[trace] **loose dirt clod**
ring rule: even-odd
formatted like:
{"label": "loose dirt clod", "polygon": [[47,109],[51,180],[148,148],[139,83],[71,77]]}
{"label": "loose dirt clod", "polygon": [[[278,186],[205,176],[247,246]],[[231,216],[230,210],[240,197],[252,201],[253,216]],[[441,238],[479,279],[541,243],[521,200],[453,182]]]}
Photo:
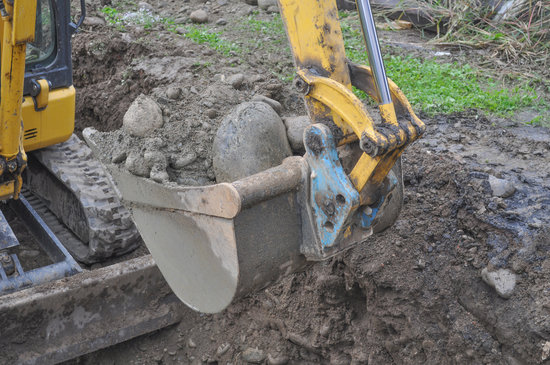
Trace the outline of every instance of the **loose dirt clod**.
{"label": "loose dirt clod", "polygon": [[133,136],[140,137],[144,137],[149,135],[156,129],[162,127],[163,123],[162,111],[156,102],[150,98],[142,94],[134,101],[124,116],[123,121],[123,126],[126,132]]}

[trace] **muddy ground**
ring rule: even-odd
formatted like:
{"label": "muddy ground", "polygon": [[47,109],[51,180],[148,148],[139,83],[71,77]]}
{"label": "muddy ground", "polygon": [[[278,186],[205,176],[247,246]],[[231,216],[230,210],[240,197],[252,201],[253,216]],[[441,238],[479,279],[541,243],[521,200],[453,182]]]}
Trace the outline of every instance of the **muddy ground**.
{"label": "muddy ground", "polygon": [[[70,364],[128,364],[245,363],[257,359],[258,363],[279,364],[539,364],[550,363],[550,131],[525,125],[522,121],[493,118],[473,110],[458,114],[423,118],[429,127],[425,137],[409,148],[403,156],[405,195],[404,209],[393,227],[338,257],[288,277],[281,282],[236,303],[219,315],[194,314],[178,325],[72,360]],[[95,17],[73,41],[78,131],[89,125],[104,131],[120,128],[125,111],[139,94],[151,95],[161,106],[165,118],[180,121],[192,140],[198,132],[212,136],[216,122],[234,105],[261,93],[282,103],[284,115],[305,115],[300,97],[291,87],[292,64],[288,48],[279,35],[253,31],[253,20],[271,20],[277,16],[239,1],[152,1],[153,13],[186,23],[189,12],[203,7],[210,17],[206,27],[219,32],[237,48],[214,51],[207,43],[198,44],[161,24],[115,26],[101,23],[100,2],[93,0],[88,7],[90,17]],[[482,280],[482,269],[492,272],[502,269],[517,281],[506,300]],[[380,32],[384,43],[422,42],[411,33]],[[242,86],[230,92],[238,97],[226,98],[224,79],[237,73],[245,76]],[[136,5],[113,3],[122,12],[136,11]],[[493,178],[510,190],[499,197]],[[177,99],[165,97],[171,87],[182,91]],[[193,163],[208,163],[208,156]],[[401,52],[398,44],[390,51]],[[420,54],[434,53],[426,48]],[[456,54],[461,60],[469,55]]]}

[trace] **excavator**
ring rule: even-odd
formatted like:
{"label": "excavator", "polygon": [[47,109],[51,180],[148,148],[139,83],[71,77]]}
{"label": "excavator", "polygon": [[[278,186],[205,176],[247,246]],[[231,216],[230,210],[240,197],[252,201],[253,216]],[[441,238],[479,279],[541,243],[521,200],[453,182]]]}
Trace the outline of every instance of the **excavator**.
{"label": "excavator", "polygon": [[[426,129],[399,88],[386,75],[369,0],[357,0],[356,4],[362,26],[370,67],[354,64],[346,59],[336,0],[279,0],[279,7],[297,69],[293,86],[302,94],[312,123],[304,132],[305,155],[288,157],[280,165],[233,182],[195,187],[162,185],[99,162],[102,156],[89,129],[82,132],[88,146],[73,134],[75,113],[75,90],[72,84],[71,48],[70,41],[85,17],[85,1],[81,0],[79,21],[71,22],[70,0],[2,0],[0,29],[2,62],[0,106],[0,200],[4,201],[0,215],[0,359],[9,363],[58,363],[181,321],[190,310],[208,313],[220,312],[235,301],[317,261],[325,260],[357,245],[368,247],[369,236],[394,224],[403,203],[403,181],[400,156],[405,148],[421,136]],[[17,250],[31,241],[38,245],[50,263],[28,269],[20,261]],[[91,270],[82,267],[128,253],[139,246],[142,238],[151,254]],[[363,90],[378,106],[378,123],[352,89]],[[22,222],[30,234],[20,243],[10,222]]]}

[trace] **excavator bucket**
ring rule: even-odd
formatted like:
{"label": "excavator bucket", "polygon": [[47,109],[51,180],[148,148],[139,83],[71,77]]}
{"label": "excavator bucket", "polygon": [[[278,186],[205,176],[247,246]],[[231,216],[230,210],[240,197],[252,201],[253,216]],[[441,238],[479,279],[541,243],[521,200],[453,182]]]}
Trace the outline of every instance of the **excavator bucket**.
{"label": "excavator bucket", "polygon": [[[296,192],[302,187],[303,170],[305,166],[302,157],[286,159],[282,165],[253,176],[235,182],[199,187],[167,187],[113,168],[109,169],[125,204],[131,208],[134,221],[163,275],[174,292],[185,304],[201,312],[212,313],[221,311],[235,298],[259,289],[282,276],[304,267],[306,261],[300,250],[302,236],[299,203]],[[93,148],[93,139],[86,138]]]}
{"label": "excavator bucket", "polygon": [[[371,61],[372,69],[347,63],[335,0],[280,0],[279,4],[297,67],[295,87],[303,94],[310,118],[315,122],[304,131],[305,155],[286,158],[280,165],[234,182],[196,187],[162,185],[121,170],[110,162],[105,165],[122,202],[130,211],[137,227],[163,275],[174,292],[184,303],[198,311],[212,313],[221,311],[237,298],[264,287],[280,277],[304,268],[309,262],[323,260],[366,240],[381,219],[388,225],[394,221],[402,203],[402,179],[399,158],[403,149],[423,133],[425,126],[416,116],[401,91],[384,76],[383,65]],[[352,85],[364,91],[380,104],[381,123],[376,126],[364,105],[351,91]],[[365,33],[369,54],[376,60],[381,60],[377,37]],[[83,136],[97,156],[102,157],[93,129],[86,129]],[[363,22],[372,23],[371,9],[360,6]],[[344,155],[343,148],[353,151]]]}

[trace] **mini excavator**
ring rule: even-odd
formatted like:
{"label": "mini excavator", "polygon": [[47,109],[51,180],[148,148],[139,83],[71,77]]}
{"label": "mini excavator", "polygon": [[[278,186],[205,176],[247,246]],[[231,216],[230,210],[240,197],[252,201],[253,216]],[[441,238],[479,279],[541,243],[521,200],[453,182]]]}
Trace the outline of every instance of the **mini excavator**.
{"label": "mini excavator", "polygon": [[[312,123],[304,133],[305,156],[288,157],[281,165],[233,182],[197,187],[170,187],[140,178],[106,164],[106,170],[94,159],[91,151],[99,153],[88,130],[82,133],[90,149],[74,135],[75,92],[72,82],[70,39],[85,18],[85,2],[81,0],[81,16],[76,24],[71,21],[69,0],[0,0],[2,57],[0,124],[0,199],[4,202],[0,219],[0,357],[14,363],[55,363],[123,341],[181,320],[186,310],[179,300],[192,309],[208,313],[219,312],[236,300],[314,262],[324,260],[357,245],[365,245],[369,236],[392,225],[402,207],[403,185],[400,156],[404,149],[422,135],[425,128],[398,87],[386,76],[369,1],[356,0],[368,54],[370,67],[353,64],[346,59],[336,0],[279,0],[279,7],[296,65],[295,88],[302,94]],[[23,222],[52,263],[42,267],[25,270],[15,252],[19,242],[8,222],[15,217]],[[89,264],[129,252],[140,244],[140,235],[151,254],[95,270],[84,270],[78,262]],[[363,91],[377,103],[381,121],[376,124],[361,100],[352,91],[352,86]]]}

